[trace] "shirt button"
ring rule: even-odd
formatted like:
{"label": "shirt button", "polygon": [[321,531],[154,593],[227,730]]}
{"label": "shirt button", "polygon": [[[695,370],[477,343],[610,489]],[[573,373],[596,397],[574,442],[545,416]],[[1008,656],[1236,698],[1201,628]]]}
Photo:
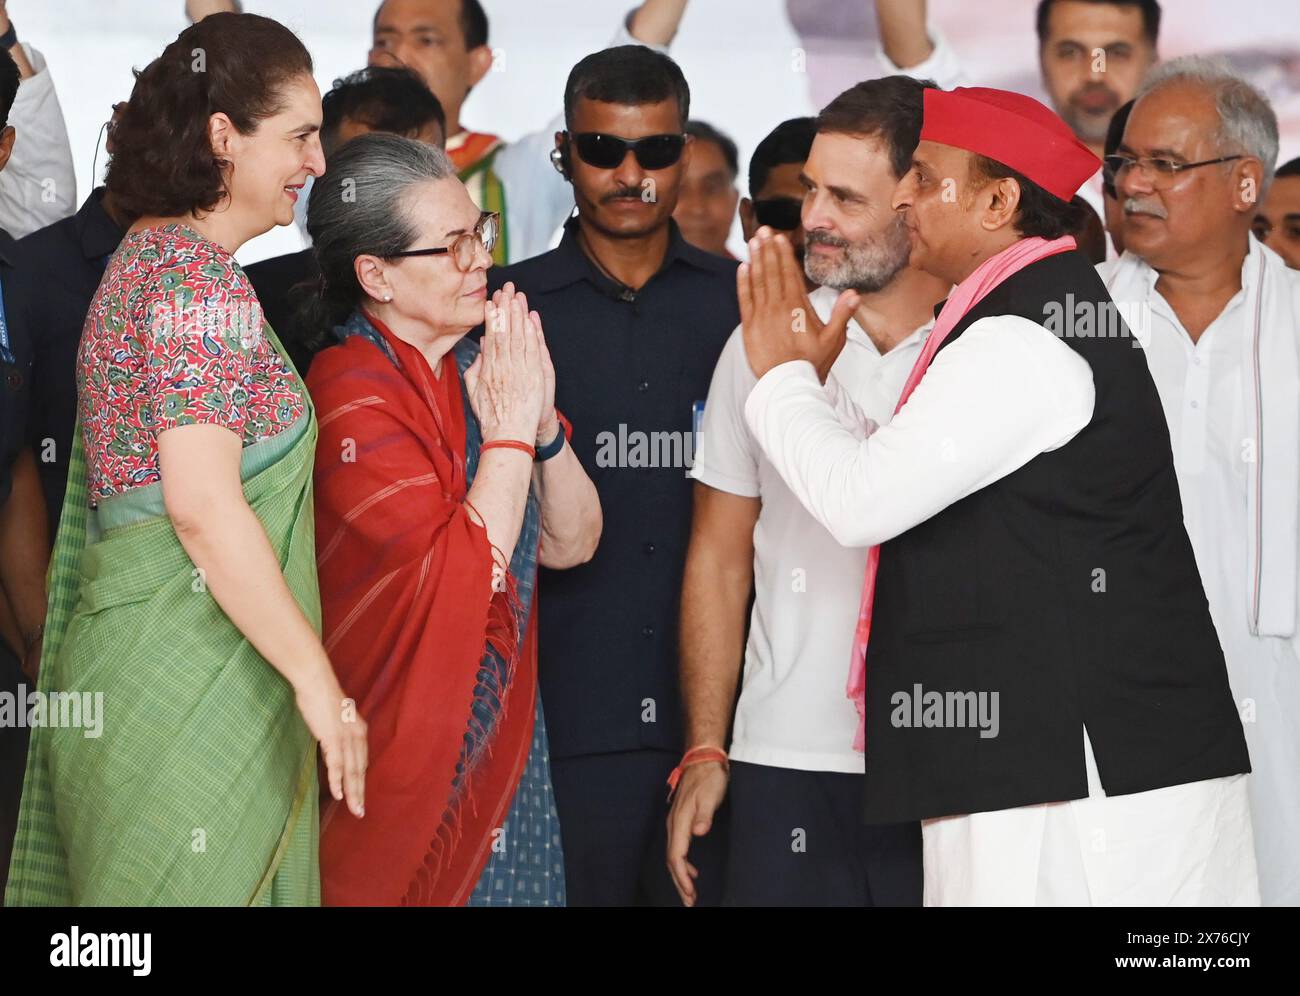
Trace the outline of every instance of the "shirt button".
{"label": "shirt button", "polygon": [[643,380],[637,384],[636,391],[643,393],[649,389],[649,385],[648,381]]}
{"label": "shirt button", "polygon": [[653,554],[656,548],[654,542],[646,542],[643,547],[645,554]]}
{"label": "shirt button", "polygon": [[1199,366],[1203,363],[1199,356],[1194,356],[1192,361],[1194,365]]}
{"label": "shirt button", "polygon": [[1194,410],[1200,406],[1197,400],[1193,400],[1189,403]]}
{"label": "shirt button", "polygon": [[655,631],[653,627],[648,625],[643,627],[642,631],[642,635],[647,638],[653,637]]}

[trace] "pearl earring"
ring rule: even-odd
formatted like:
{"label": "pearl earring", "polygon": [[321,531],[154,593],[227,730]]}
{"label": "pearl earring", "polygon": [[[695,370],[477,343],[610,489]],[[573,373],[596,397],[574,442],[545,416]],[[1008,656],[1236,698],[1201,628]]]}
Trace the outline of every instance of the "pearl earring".
{"label": "pearl earring", "polygon": [[384,296],[384,301],[386,302],[391,302],[392,298],[392,294]]}

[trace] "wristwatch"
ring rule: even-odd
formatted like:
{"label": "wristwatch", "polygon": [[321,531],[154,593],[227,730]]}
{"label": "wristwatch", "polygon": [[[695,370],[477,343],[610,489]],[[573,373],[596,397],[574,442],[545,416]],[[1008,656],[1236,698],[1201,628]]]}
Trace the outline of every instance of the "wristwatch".
{"label": "wristwatch", "polygon": [[563,448],[565,441],[565,433],[564,428],[561,423],[557,428],[557,435],[551,442],[536,448],[535,457],[536,462],[544,462],[559,454]]}

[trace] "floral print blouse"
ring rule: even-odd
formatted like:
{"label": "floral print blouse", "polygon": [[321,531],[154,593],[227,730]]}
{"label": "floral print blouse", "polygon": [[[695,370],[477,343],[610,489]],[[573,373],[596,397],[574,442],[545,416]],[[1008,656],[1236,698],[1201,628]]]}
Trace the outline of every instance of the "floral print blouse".
{"label": "floral print blouse", "polygon": [[127,234],[110,261],[88,313],[79,349],[78,386],[82,436],[87,458],[87,486],[91,502],[160,480],[157,434],[167,429],[192,424],[217,424],[239,434],[245,447],[281,432],[305,412],[306,400],[303,384],[264,332],[261,308],[243,270],[227,251],[182,224],[169,224]]}

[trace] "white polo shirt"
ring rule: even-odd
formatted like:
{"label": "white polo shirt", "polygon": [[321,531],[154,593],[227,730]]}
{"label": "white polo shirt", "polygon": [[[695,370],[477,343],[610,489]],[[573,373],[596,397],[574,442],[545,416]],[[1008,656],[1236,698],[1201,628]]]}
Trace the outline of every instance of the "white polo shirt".
{"label": "white polo shirt", "polygon": [[[745,355],[741,329],[736,328],[722,352],[708,394],[692,474],[696,480],[726,493],[762,499],[754,536],[755,595],[730,754],[732,760],[792,769],[863,773],[863,756],[851,748],[857,725],[857,711],[845,692],[868,550],[842,547],[804,508],[762,452],[745,421],[744,404],[756,382]],[[931,325],[923,326],[883,356],[856,322],[850,322],[845,345],[826,384],[847,427],[858,428],[862,414],[881,425],[887,423]],[[839,292],[821,287],[809,297],[821,319],[827,320]],[[847,395],[861,414],[844,402]]]}

